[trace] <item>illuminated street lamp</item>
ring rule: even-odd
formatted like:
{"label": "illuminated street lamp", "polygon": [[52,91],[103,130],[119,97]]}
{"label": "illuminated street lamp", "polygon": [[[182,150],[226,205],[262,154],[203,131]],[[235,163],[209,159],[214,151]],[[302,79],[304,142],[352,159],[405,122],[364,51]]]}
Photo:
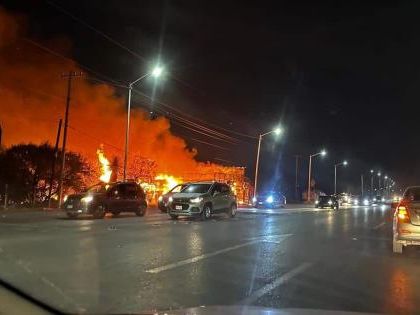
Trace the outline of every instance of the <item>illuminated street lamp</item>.
{"label": "illuminated street lamp", "polygon": [[283,132],[282,128],[278,127],[270,131],[259,135],[258,147],[257,152],[256,164],[255,168],[254,187],[254,198],[256,198],[257,194],[258,175],[259,165],[260,150],[262,138],[267,135],[274,133],[277,137],[278,136]]}
{"label": "illuminated street lamp", "polygon": [[346,160],[340,163],[335,164],[334,167],[334,195],[338,194],[337,193],[336,189],[337,185],[337,166],[344,165],[342,166],[347,166],[348,164],[348,163]]}
{"label": "illuminated street lamp", "polygon": [[377,173],[378,179],[378,193],[380,191],[381,187],[381,173],[379,172]]}
{"label": "illuminated street lamp", "polygon": [[328,153],[324,150],[321,151],[317,153],[313,154],[312,153],[309,157],[309,162],[308,179],[308,184],[307,197],[307,201],[310,202],[311,188],[311,175],[312,161],[312,157],[315,157],[319,155],[324,156]]}
{"label": "illuminated street lamp", "polygon": [[151,76],[157,79],[158,78],[162,75],[163,71],[163,67],[162,67],[158,65],[152,69],[152,71],[145,74],[140,77],[134,81],[130,82],[128,85],[128,91],[127,114],[126,131],[125,140],[125,147],[124,160],[123,175],[123,179],[125,182],[127,175],[127,161],[128,157],[129,135],[130,126],[131,106],[131,97],[133,85],[139,82],[147,77]]}

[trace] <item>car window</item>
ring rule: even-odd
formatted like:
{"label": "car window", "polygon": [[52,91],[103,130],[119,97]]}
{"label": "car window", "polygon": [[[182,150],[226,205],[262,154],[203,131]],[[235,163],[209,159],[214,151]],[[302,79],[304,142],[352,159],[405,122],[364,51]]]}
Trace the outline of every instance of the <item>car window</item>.
{"label": "car window", "polygon": [[122,185],[120,186],[124,186],[124,197],[126,198],[133,199],[137,198],[138,190],[137,185],[133,184],[128,184],[126,185]]}
{"label": "car window", "polygon": [[221,187],[221,192],[224,193],[229,193],[230,189],[228,185],[224,184],[222,184]]}
{"label": "car window", "polygon": [[186,187],[188,186],[186,185],[185,185],[181,184],[183,185],[178,185],[171,189],[170,192],[177,193],[179,192]]}
{"label": "car window", "polygon": [[407,199],[411,201],[420,201],[420,187],[415,187],[407,189],[404,195],[404,199]]}

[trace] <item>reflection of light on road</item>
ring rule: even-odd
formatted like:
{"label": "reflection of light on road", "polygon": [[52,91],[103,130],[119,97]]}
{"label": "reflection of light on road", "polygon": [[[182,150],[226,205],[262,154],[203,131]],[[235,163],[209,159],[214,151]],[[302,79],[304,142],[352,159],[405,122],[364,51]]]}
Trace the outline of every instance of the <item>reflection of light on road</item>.
{"label": "reflection of light on road", "polygon": [[187,246],[188,250],[190,256],[196,256],[202,254],[203,250],[203,241],[200,233],[198,232],[195,233],[191,233],[189,234]]}
{"label": "reflection of light on road", "polygon": [[331,212],[330,211],[327,217],[326,224],[326,231],[328,236],[332,236],[334,219],[334,214]]}
{"label": "reflection of light on road", "polygon": [[389,292],[385,292],[386,297],[385,299],[386,303],[385,303],[383,312],[390,313],[388,314],[396,313],[415,314],[414,307],[412,291],[413,283],[411,283],[412,278],[408,272],[401,268],[394,268],[391,272],[389,286]]}

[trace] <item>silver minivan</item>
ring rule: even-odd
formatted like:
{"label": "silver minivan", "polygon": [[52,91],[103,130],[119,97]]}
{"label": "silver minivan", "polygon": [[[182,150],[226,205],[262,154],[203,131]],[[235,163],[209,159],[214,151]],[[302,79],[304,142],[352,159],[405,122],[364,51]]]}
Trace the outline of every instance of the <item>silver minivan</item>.
{"label": "silver minivan", "polygon": [[402,199],[398,204],[395,209],[393,221],[393,253],[402,253],[403,247],[405,246],[420,245],[420,186],[413,186],[406,189]]}
{"label": "silver minivan", "polygon": [[199,217],[203,220],[209,219],[212,214],[221,213],[225,212],[233,218],[236,214],[237,203],[235,195],[228,184],[216,182],[193,182],[184,187],[180,192],[176,193],[169,197],[168,210],[168,214],[172,219],[176,219],[180,216]]}

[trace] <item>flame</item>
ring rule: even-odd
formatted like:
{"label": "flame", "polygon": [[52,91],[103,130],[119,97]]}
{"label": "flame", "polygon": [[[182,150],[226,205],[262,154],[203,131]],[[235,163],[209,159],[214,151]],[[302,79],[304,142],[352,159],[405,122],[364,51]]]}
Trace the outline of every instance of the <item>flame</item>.
{"label": "flame", "polygon": [[174,176],[162,173],[160,174],[158,174],[155,178],[155,180],[162,180],[163,182],[162,192],[166,192],[170,190],[179,184],[180,184],[184,181],[180,178],[174,177]]}
{"label": "flame", "polygon": [[101,174],[99,178],[102,182],[107,183],[109,183],[111,176],[112,172],[109,161],[106,157],[102,148],[100,148],[96,151],[100,165],[100,168]]}

